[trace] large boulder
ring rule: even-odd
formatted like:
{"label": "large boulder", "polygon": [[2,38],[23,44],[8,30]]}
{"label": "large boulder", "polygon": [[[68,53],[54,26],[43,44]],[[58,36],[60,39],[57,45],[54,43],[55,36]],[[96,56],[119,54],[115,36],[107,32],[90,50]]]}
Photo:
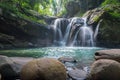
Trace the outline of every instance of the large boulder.
{"label": "large boulder", "polygon": [[63,64],[57,60],[56,59],[48,58],[43,58],[39,59],[36,59],[29,62],[22,68],[21,73],[21,80],[66,80],[66,70]]}
{"label": "large boulder", "polygon": [[9,58],[6,56],[4,56],[0,55],[0,71],[2,78],[2,80],[4,79],[5,80],[15,80],[17,76],[18,76],[17,71],[18,68],[17,68],[15,63]]}
{"label": "large boulder", "polygon": [[109,50],[100,50],[95,53],[95,58],[96,60],[103,59],[110,59],[115,60],[119,62],[120,62],[120,49],[111,49]]}
{"label": "large boulder", "polygon": [[116,61],[112,60],[105,59],[101,59],[101,60],[96,61],[92,64],[90,73],[88,77],[87,76],[87,80],[120,80],[120,63]]}

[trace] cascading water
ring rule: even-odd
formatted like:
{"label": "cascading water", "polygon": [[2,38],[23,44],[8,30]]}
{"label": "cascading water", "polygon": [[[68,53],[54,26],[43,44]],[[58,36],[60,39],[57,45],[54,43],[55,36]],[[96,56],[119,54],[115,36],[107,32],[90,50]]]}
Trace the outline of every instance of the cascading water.
{"label": "cascading water", "polygon": [[64,36],[66,33],[65,34],[66,27],[69,23],[69,21],[67,19],[63,18],[59,18],[55,20],[54,23],[53,27],[54,31],[54,44],[57,45],[62,45],[64,43],[62,43]]}
{"label": "cascading water", "polygon": [[63,44],[64,46],[68,44],[69,46],[69,42],[71,39],[70,40],[71,36],[70,37],[71,29],[74,22],[75,24],[75,20],[77,20],[77,17],[73,17],[75,18],[72,18],[66,29],[66,33],[64,37],[62,42],[65,44]]}
{"label": "cascading water", "polygon": [[[76,33],[75,38],[76,38],[76,36],[80,37],[78,38],[78,41],[77,40],[77,39],[73,39],[75,40],[72,42],[78,42],[77,45],[78,44],[81,46],[94,46],[93,33],[92,27],[87,25],[86,23],[87,21],[86,22],[87,19],[86,18],[82,18],[84,21],[84,25],[80,27],[78,33]],[[75,44],[73,44],[73,45],[74,45]]]}
{"label": "cascading water", "polygon": [[75,18],[67,19],[63,18],[59,18],[55,20],[53,28],[54,30],[54,43],[55,45],[64,46],[93,46],[95,45],[94,40],[97,35],[98,29],[99,24],[98,24],[96,29],[95,32],[93,31],[92,26],[88,26],[87,23],[86,18],[82,18],[74,17]]}
{"label": "cascading water", "polygon": [[100,24],[102,22],[102,18],[98,23],[95,30],[94,35],[94,40],[96,40],[96,36],[97,37]]}

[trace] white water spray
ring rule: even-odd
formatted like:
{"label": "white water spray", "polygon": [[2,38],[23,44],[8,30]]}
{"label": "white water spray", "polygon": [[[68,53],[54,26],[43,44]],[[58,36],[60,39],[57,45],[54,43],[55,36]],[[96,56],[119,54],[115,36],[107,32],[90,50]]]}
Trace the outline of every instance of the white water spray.
{"label": "white water spray", "polygon": [[[92,26],[88,26],[87,23],[87,18],[81,18],[75,17],[71,19],[70,22],[69,21],[69,20],[64,18],[56,19],[54,23],[54,33],[55,31],[54,36],[54,41],[56,45],[63,46],[94,46],[95,44],[95,42],[94,41],[98,33],[98,31],[99,25],[101,21],[99,22],[96,28],[95,32],[93,31]],[[66,21],[69,22],[69,24],[67,23],[66,22]],[[63,25],[66,24],[66,26]]]}

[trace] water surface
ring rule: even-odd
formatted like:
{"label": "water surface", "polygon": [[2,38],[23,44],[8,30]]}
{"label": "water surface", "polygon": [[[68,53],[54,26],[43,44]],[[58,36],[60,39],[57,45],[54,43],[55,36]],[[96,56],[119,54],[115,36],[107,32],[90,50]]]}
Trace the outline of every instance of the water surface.
{"label": "water surface", "polygon": [[44,57],[57,58],[62,57],[73,57],[79,61],[81,61],[85,63],[89,63],[89,62],[94,60],[94,55],[95,51],[100,50],[102,50],[106,48],[94,47],[45,47],[43,48],[38,48],[26,49],[22,49],[6,50],[0,50],[0,55],[4,55],[12,57],[17,57],[15,56],[20,57],[33,57],[35,58]]}

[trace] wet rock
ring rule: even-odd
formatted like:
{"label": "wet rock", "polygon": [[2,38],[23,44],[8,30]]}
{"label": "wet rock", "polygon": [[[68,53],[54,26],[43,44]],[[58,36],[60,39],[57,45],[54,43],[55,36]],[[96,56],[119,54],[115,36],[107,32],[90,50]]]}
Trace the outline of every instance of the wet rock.
{"label": "wet rock", "polygon": [[43,58],[39,59],[35,59],[29,62],[22,68],[21,73],[21,80],[66,80],[67,76],[66,78],[66,70],[63,64],[57,60],[56,59],[48,58]]}
{"label": "wet rock", "polygon": [[60,57],[58,60],[61,62],[65,63],[66,62],[77,62],[74,58],[70,57]]}
{"label": "wet rock", "polygon": [[18,68],[14,70],[18,73],[19,76],[20,74],[20,70],[21,72],[22,67],[30,61],[34,59],[35,58],[32,58],[28,57],[30,58],[26,57],[10,57],[10,58],[13,62],[14,60],[15,66]]}
{"label": "wet rock", "polygon": [[67,67],[74,67],[76,65],[73,63],[67,62],[66,61],[64,65]]}
{"label": "wet rock", "polygon": [[2,79],[7,80],[15,80],[17,76],[17,74],[11,65],[13,64],[4,64],[0,66],[0,72],[2,75]]}
{"label": "wet rock", "polygon": [[115,60],[119,62],[120,62],[120,49],[111,49],[109,50],[100,50],[95,53],[95,58],[96,60],[103,59],[110,59]]}
{"label": "wet rock", "polygon": [[20,78],[20,72],[22,67],[28,62],[34,59],[32,58],[18,57],[9,57],[0,55],[0,72],[3,77],[2,78],[2,79],[7,80],[13,80],[17,78]]}
{"label": "wet rock", "polygon": [[100,42],[96,45],[100,46],[115,47],[119,47],[120,41],[120,37],[118,37],[118,34],[120,34],[119,29],[120,31],[120,26],[119,28],[120,22],[120,17],[118,16],[113,16],[113,15],[116,11],[116,15],[119,14],[120,8],[120,6],[118,5],[106,5],[106,6],[93,9],[94,10],[90,10],[85,13],[83,17],[86,17],[87,19],[87,23],[88,25],[92,25],[93,27],[94,32],[97,28],[98,23],[100,22],[99,27],[99,32],[97,37],[97,41]]}
{"label": "wet rock", "polygon": [[87,66],[89,65],[82,62],[83,61],[79,61],[76,63],[76,67],[79,69],[83,69],[86,65]]}
{"label": "wet rock", "polygon": [[30,61],[34,59],[35,58],[27,57],[10,57],[10,59],[16,63],[17,63],[23,66],[24,65]]}
{"label": "wet rock", "polygon": [[17,68],[15,63],[9,58],[6,56],[4,56],[0,55],[0,72],[2,76],[2,79],[7,80],[15,80],[18,75],[16,71],[18,68]]}
{"label": "wet rock", "polygon": [[2,77],[0,73],[0,80],[1,80],[1,76]]}
{"label": "wet rock", "polygon": [[105,11],[99,8],[95,8],[97,9],[90,10],[86,12],[83,16],[84,17],[85,17],[89,20],[86,22],[90,25],[91,24],[95,24],[104,16],[105,12]]}
{"label": "wet rock", "polygon": [[67,16],[68,17],[73,17],[78,11],[79,13],[79,7],[80,7],[78,2],[74,1],[70,1],[66,4]]}
{"label": "wet rock", "polygon": [[87,73],[85,71],[75,68],[73,70],[69,70],[68,73],[68,74],[70,77],[71,78],[77,80],[84,80],[86,77]]}
{"label": "wet rock", "polygon": [[88,77],[87,76],[87,80],[120,80],[120,63],[116,61],[107,59],[101,59],[96,61],[92,64],[90,73]]}
{"label": "wet rock", "polygon": [[82,69],[87,73],[91,72],[90,71],[90,66],[87,66]]}

